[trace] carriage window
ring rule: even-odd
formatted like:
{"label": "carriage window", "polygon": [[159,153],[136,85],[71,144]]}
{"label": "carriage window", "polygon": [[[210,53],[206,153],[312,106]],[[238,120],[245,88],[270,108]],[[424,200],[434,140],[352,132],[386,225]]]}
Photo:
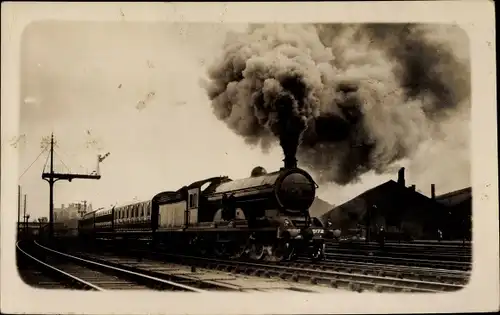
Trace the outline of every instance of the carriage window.
{"label": "carriage window", "polygon": [[143,204],[139,207],[141,207],[141,217],[145,216],[144,215],[144,204]]}

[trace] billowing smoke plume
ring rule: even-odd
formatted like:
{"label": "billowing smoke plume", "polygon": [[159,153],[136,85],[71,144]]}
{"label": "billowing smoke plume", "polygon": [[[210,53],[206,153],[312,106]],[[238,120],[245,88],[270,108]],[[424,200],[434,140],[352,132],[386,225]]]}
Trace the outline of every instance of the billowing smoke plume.
{"label": "billowing smoke plume", "polygon": [[388,170],[393,162],[411,156],[421,142],[435,135],[439,130],[439,122],[450,117],[457,108],[469,105],[470,86],[468,65],[454,55],[451,46],[440,40],[432,26],[408,25],[254,25],[245,33],[228,35],[222,55],[209,70],[209,81],[206,87],[216,116],[251,144],[260,144],[264,150],[277,139],[284,151],[286,167],[294,166],[296,156],[303,165],[318,171],[320,179],[345,184],[357,179],[362,174],[371,170],[381,173]]}

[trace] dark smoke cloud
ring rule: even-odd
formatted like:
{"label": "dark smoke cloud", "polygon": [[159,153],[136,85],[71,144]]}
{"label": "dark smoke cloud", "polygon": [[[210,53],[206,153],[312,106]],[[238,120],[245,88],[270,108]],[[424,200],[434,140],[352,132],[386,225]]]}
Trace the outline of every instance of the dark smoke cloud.
{"label": "dark smoke cloud", "polygon": [[301,164],[316,170],[321,180],[345,184],[353,181],[367,171],[384,172],[396,161],[412,155],[420,143],[430,137],[432,129],[439,129],[439,122],[449,116],[460,106],[469,106],[470,85],[468,65],[456,58],[450,46],[438,36],[433,36],[434,28],[430,26],[390,24],[378,25],[253,25],[245,32],[228,35],[222,54],[209,70],[209,80],[206,87],[215,115],[250,144],[259,144],[265,150],[278,139],[286,158],[297,156]]}

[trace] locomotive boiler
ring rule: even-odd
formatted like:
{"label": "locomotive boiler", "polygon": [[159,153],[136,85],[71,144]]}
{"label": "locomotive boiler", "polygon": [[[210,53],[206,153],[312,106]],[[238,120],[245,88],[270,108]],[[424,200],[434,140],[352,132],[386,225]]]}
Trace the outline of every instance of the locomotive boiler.
{"label": "locomotive boiler", "polygon": [[88,214],[81,220],[82,234],[93,237],[111,237],[124,239],[150,235],[155,245],[161,244],[169,250],[236,258],[247,257],[254,260],[288,260],[300,255],[306,255],[315,260],[322,259],[324,255],[324,243],[325,231],[318,219],[309,217],[309,208],[315,199],[317,186],[310,174],[299,168],[283,168],[276,172],[266,173],[262,168],[253,170],[251,177],[231,181],[228,177],[215,177],[195,182],[176,191],[164,191],[147,200],[99,211],[93,214]]}

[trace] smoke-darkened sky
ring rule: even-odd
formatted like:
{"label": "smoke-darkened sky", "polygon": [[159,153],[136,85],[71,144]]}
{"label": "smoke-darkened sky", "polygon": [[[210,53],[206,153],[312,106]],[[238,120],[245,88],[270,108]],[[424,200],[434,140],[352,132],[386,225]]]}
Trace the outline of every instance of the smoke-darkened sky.
{"label": "smoke-darkened sky", "polygon": [[[65,170],[65,165],[74,172],[89,172],[95,169],[97,153],[112,153],[101,165],[102,180],[96,181],[57,182],[56,186],[55,205],[88,199],[95,207],[148,197],[160,191],[172,189],[205,177],[226,174],[234,178],[247,177],[254,166],[261,165],[270,171],[282,166],[283,152],[272,129],[258,129],[234,116],[229,121],[213,110],[214,89],[207,93],[206,86],[210,74],[226,78],[218,80],[219,90],[231,90],[224,104],[239,104],[242,113],[249,109],[240,101],[250,96],[243,94],[258,87],[226,83],[242,81],[229,71],[215,69],[218,64],[230,63],[245,75],[261,81],[261,92],[283,88],[282,80],[263,82],[277,73],[265,69],[272,63],[274,71],[293,70],[298,74],[306,74],[297,64],[308,69],[304,92],[310,99],[307,115],[317,118],[320,113],[341,113],[340,96],[347,105],[348,95],[337,94],[338,78],[369,82],[360,84],[353,107],[364,114],[355,129],[363,131],[360,141],[376,143],[367,156],[344,148],[346,141],[328,144],[332,138],[304,133],[305,144],[297,153],[300,166],[315,170],[315,176],[324,180],[319,196],[332,203],[338,203],[395,175],[393,160],[408,167],[408,181],[415,183],[427,194],[430,183],[436,183],[438,193],[469,186],[469,96],[444,89],[461,83],[459,73],[438,59],[427,64],[430,101],[424,104],[407,100],[412,93],[412,82],[403,79],[412,66],[403,64],[403,39],[389,36],[383,28],[373,31],[327,26],[300,26],[288,40],[299,48],[283,47],[278,55],[263,50],[261,38],[267,36],[265,30],[241,37],[228,32],[247,32],[245,25],[142,23],[46,22],[31,25],[24,33],[22,51],[21,133],[25,136],[19,144],[21,149],[20,175],[40,153],[40,140],[53,131],[58,141],[56,169]],[[43,155],[21,178],[22,192],[28,194],[28,210],[34,218],[48,213],[48,185],[39,177],[47,155]],[[442,43],[454,61],[468,63],[467,40],[458,29],[426,28],[425,41]],[[228,51],[227,43],[245,49],[247,56],[222,59]],[[427,115],[432,107],[452,108],[454,113],[443,116]],[[378,92],[375,88],[396,91],[395,95],[377,101]],[[366,158],[359,171],[344,163]],[[415,58],[425,53],[425,48],[418,50],[413,46]],[[261,93],[261,108],[266,108],[266,93]],[[432,78],[445,82],[435,89]],[[347,123],[347,139],[352,140],[351,127]],[[233,131],[243,123],[246,133]],[[263,139],[266,143],[264,152],[259,145]],[[301,42],[301,35],[313,37]],[[260,52],[259,58],[255,58],[253,49]],[[376,37],[378,44],[367,44]],[[342,124],[348,118],[342,113]],[[272,30],[284,29],[273,25]],[[406,90],[400,91],[404,81]],[[270,119],[260,116],[262,122]],[[291,61],[290,54],[298,57]]]}
{"label": "smoke-darkened sky", "polygon": [[[440,140],[441,125],[470,110],[470,64],[455,53],[455,48],[443,34],[441,39],[436,31],[461,32],[455,28],[448,26],[410,25],[396,24],[290,25],[254,25],[245,32],[228,36],[218,60],[211,65],[206,88],[216,116],[250,144],[260,145],[265,152],[270,143],[278,141],[285,156],[298,157],[301,164],[315,170],[321,182],[344,185],[359,181],[364,174],[373,171],[379,174],[390,172],[394,162],[413,157],[421,144],[430,138]],[[463,45],[468,46],[463,32]]]}

